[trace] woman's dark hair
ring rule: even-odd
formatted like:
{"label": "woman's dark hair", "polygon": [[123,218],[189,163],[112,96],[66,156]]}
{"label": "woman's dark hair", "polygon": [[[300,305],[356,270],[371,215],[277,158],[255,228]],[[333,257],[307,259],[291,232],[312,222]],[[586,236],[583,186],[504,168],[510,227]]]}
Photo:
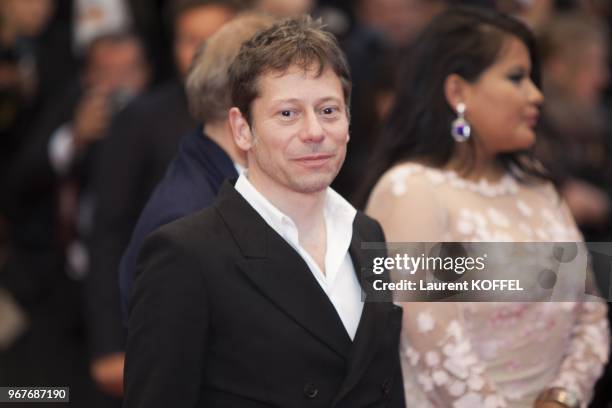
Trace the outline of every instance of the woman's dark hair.
{"label": "woman's dark hair", "polygon": [[[452,74],[457,74],[467,81],[472,83],[478,80],[481,74],[495,62],[509,37],[516,37],[526,45],[532,62],[531,79],[538,87],[540,83],[540,66],[533,34],[523,23],[511,17],[492,10],[469,7],[453,7],[434,18],[418,37],[407,54],[398,76],[398,89],[394,105],[377,146],[366,191],[361,196],[361,205],[365,204],[367,195],[384,172],[397,163],[409,160],[422,160],[433,166],[444,166],[451,158],[455,149],[455,142],[450,133],[451,122],[456,118],[456,114],[447,101],[444,90],[445,79]],[[525,176],[548,179],[547,175],[539,168],[529,151],[498,154],[499,161],[520,181],[526,180]],[[475,143],[472,137],[467,143],[473,152]],[[466,164],[469,168],[473,163],[473,153]]]}

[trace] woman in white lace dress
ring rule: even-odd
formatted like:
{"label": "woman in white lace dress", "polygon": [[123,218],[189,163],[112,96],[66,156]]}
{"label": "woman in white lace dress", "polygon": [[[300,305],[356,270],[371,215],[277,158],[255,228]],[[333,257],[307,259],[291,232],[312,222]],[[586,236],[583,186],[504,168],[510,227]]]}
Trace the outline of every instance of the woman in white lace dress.
{"label": "woman in white lace dress", "polygon": [[[420,37],[400,77],[401,85],[377,159],[379,178],[370,196],[366,211],[382,223],[388,242],[499,241],[524,242],[581,241],[581,237],[570,214],[543,172],[527,152],[535,140],[535,129],[542,97],[538,87],[538,66],[531,33],[519,21],[491,12],[457,8],[438,16]],[[403,303],[402,354],[407,407],[493,408],[498,407],[586,407],[608,355],[609,339],[605,302],[582,299],[577,302],[499,303]]]}

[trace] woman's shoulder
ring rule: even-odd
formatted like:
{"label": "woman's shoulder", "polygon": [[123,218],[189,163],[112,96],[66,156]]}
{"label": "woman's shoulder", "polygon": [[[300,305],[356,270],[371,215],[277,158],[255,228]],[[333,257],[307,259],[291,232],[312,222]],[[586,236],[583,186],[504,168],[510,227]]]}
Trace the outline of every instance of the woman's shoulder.
{"label": "woman's shoulder", "polygon": [[374,188],[374,192],[385,192],[393,196],[398,197],[405,195],[412,192],[430,188],[445,181],[446,176],[445,171],[416,162],[411,161],[397,164],[392,167],[384,173]]}
{"label": "woman's shoulder", "polygon": [[559,203],[559,194],[552,183],[544,179],[523,175],[517,175],[509,171],[502,174],[498,180],[490,181],[484,178],[476,179],[468,179],[451,169],[433,167],[419,162],[409,161],[396,164],[383,174],[372,191],[370,200],[401,200],[405,198],[413,199],[417,196],[425,196],[442,198],[447,197],[480,197],[480,199],[499,199],[505,197],[515,197],[527,195],[543,199],[550,203]]}
{"label": "woman's shoulder", "polygon": [[441,181],[442,171],[414,162],[405,162],[392,167],[381,177],[370,196],[366,210],[368,214],[379,221],[383,227],[388,240],[398,242],[416,242],[425,241],[438,242],[444,239],[446,231],[447,212],[445,201],[436,187],[436,183]]}
{"label": "woman's shoulder", "polygon": [[392,167],[384,173],[375,186],[371,193],[368,201],[367,210],[378,216],[392,212],[401,208],[403,212],[410,212],[417,209],[421,212],[428,210],[437,211],[440,206],[439,192],[436,185],[444,181],[444,175],[440,170],[415,162],[403,162]]}

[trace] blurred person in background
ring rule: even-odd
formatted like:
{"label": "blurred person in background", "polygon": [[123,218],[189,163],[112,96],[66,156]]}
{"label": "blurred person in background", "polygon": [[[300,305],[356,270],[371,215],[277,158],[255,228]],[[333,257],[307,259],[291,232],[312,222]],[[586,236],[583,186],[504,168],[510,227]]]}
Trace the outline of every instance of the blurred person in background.
{"label": "blurred person in background", "polygon": [[[37,65],[41,62],[36,60],[33,39],[40,34],[52,16],[54,4],[52,0],[4,0],[0,5],[0,90],[2,94],[2,104],[0,120],[0,129],[5,130],[14,119],[19,110],[20,105],[27,104],[33,98],[37,85]],[[11,102],[17,106],[10,106]]]}
{"label": "blurred person in background", "polygon": [[253,8],[259,11],[267,13],[277,17],[292,17],[310,13],[316,5],[316,0],[251,0],[251,4]]}
{"label": "blurred person in background", "polygon": [[400,58],[401,51],[408,47],[419,32],[433,17],[448,7],[448,0],[359,0],[354,6],[356,21],[354,27],[341,44],[350,65],[354,84],[351,100],[351,140],[348,146],[346,160],[332,187],[354,204],[357,194],[361,189],[367,170],[367,164],[373,148],[377,143],[380,125],[383,123],[389,108],[392,104],[396,87],[396,73]]}
{"label": "blurred person in background", "polygon": [[85,283],[89,330],[93,351],[92,371],[95,379],[116,395],[120,394],[122,389],[125,334],[121,318],[118,278],[118,270],[120,258],[127,245],[139,215],[153,190],[164,174],[167,166],[177,152],[180,138],[196,125],[189,113],[183,82],[198,47],[226,22],[233,18],[242,7],[240,2],[225,0],[178,0],[172,3],[171,13],[173,24],[174,59],[178,76],[155,88],[132,103],[114,119],[108,137],[96,160],[94,172],[94,189],[97,200],[92,235],[89,246],[91,256],[90,271]]}
{"label": "blurred person in background", "polygon": [[[609,32],[603,21],[594,16],[576,12],[557,15],[542,28],[539,39],[543,62],[543,88],[547,102],[544,106],[540,133],[537,145],[538,156],[549,170],[567,204],[587,241],[612,241],[612,125],[609,106],[604,105],[604,92],[610,80],[608,60]],[[608,366],[596,389],[592,407],[604,407],[612,400],[612,370]],[[609,260],[594,256],[591,261],[598,283],[605,293],[612,285]]]}
{"label": "blurred person in background", "polygon": [[356,15],[360,23],[377,31],[381,34],[396,47],[401,48],[409,45],[418,34],[429,22],[435,16],[446,9],[448,1],[440,0],[359,0],[356,5],[357,9]]}
{"label": "blurred person in background", "polygon": [[177,0],[59,0],[69,4],[69,19],[71,26],[71,50],[79,56],[91,39],[105,33],[120,31],[132,31],[138,34],[145,45],[148,58],[151,62],[152,72],[152,84],[157,85],[162,83],[175,76],[176,71],[173,56],[172,37],[173,39],[172,9]]}
{"label": "blurred person in background", "polygon": [[88,45],[92,40],[104,34],[126,31],[133,29],[132,19],[129,0],[73,0],[73,48],[77,54],[80,54]]}
{"label": "blurred person in background", "polygon": [[0,357],[0,383],[31,385],[69,385],[71,389],[71,402],[77,406],[93,406],[117,403],[94,393],[89,369],[87,343],[82,303],[82,280],[88,269],[88,255],[82,243],[90,231],[96,199],[91,188],[91,168],[100,143],[108,133],[112,117],[147,86],[148,71],[143,48],[136,37],[127,32],[100,36],[90,44],[84,56],[82,72],[78,79],[46,106],[30,130],[22,147],[9,164],[4,183],[8,197],[6,209],[10,234],[10,248],[7,262],[1,274],[2,282],[17,302],[27,321],[23,331]]}
{"label": "blurred person in background", "polygon": [[45,101],[56,94],[77,69],[70,51],[70,32],[65,18],[66,4],[61,0],[5,0],[0,2],[0,360],[0,377],[4,377],[5,369],[1,365],[9,349],[28,327],[27,317],[23,309],[23,304],[16,301],[15,296],[27,292],[29,283],[26,279],[13,286],[16,276],[4,272],[8,269],[9,253],[14,251],[15,246],[11,244],[11,226],[15,227],[13,220],[7,219],[12,197],[2,179],[10,180],[8,169],[11,160],[27,140],[26,130],[43,106]]}
{"label": "blurred person in background", "polygon": [[121,0],[129,4],[131,13],[130,13],[133,29],[143,40],[146,45],[147,53],[153,68],[153,84],[157,86],[176,76],[176,64],[173,55],[173,49],[174,23],[171,10],[176,0]]}
{"label": "blurred person in background", "polygon": [[575,3],[580,6],[581,9],[588,14],[600,17],[602,17],[610,14],[611,8],[611,3],[607,0],[574,0]]}
{"label": "blurred person in background", "polygon": [[[372,177],[377,180],[369,198],[368,213],[379,220],[389,242],[529,242],[582,242],[582,237],[567,207],[530,151],[536,140],[536,126],[543,97],[538,87],[540,66],[533,33],[520,21],[504,14],[470,8],[453,8],[435,18],[417,40],[401,70],[402,83],[372,166]],[[402,350],[407,406],[421,407],[505,407],[519,408],[586,407],[608,358],[610,346],[606,300],[588,295],[594,291],[583,282],[572,302],[552,302],[549,293],[538,294],[534,302],[503,302],[503,297],[485,298],[475,293],[464,302],[409,302],[399,297],[405,310],[402,326]],[[525,263],[513,247],[498,245],[496,255],[483,271],[488,279],[511,275],[521,279],[529,279],[551,265],[553,247],[536,252],[537,245],[529,245],[530,257]],[[576,267],[570,272],[591,281],[586,269]]]}
{"label": "blurred person in background", "polygon": [[70,34],[60,19],[60,10],[56,10],[56,0],[2,0],[0,4],[0,172],[4,171],[6,164],[24,139],[24,133],[27,126],[41,106],[44,100],[55,93],[75,71],[69,46]]}
{"label": "blurred person in background", "polygon": [[175,35],[173,20],[173,14],[176,9],[177,0],[66,0],[72,2],[71,9],[73,28],[72,39],[74,52],[80,54],[83,48],[92,38],[108,32],[115,32],[119,30],[134,30],[143,40],[147,50],[147,54],[152,63],[154,84],[158,85],[176,76],[177,71],[173,56],[173,42]]}
{"label": "blurred person in background", "polygon": [[545,25],[546,25],[555,12],[556,4],[556,0],[494,0],[499,11],[505,13],[512,15],[527,24],[534,32],[538,32]]}
{"label": "blurred person in background", "polygon": [[[5,0],[0,3],[0,179],[5,171],[5,167],[11,156],[18,148],[20,141],[21,128],[32,114],[36,107],[39,79],[39,56],[34,48],[33,39],[43,31],[52,16],[54,5],[53,0],[20,1],[16,0]],[[0,198],[0,250],[4,255],[8,239],[6,221],[2,209],[2,198]],[[4,262],[5,256],[0,258],[0,269]],[[2,188],[0,184],[0,197],[3,197]]]}
{"label": "blurred person in background", "polygon": [[543,89],[547,99],[543,114],[543,134],[538,144],[540,156],[554,177],[577,222],[588,240],[600,240],[605,237],[611,237],[610,211],[612,202],[611,123],[603,103],[603,93],[609,81],[607,30],[602,21],[592,16],[572,13],[558,16],[545,26],[540,37],[540,46],[543,58]]}

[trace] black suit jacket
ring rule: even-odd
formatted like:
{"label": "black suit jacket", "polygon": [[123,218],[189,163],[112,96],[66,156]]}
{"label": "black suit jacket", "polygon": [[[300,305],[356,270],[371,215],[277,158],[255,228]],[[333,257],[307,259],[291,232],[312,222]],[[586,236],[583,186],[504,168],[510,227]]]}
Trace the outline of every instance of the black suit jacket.
{"label": "black suit jacket", "polygon": [[[299,254],[261,218],[227,181],[213,206],[164,226],[147,238],[140,256],[130,309],[125,384],[124,407],[213,407],[217,408],[280,407],[358,408],[363,407],[405,407],[398,348],[402,309],[389,302],[366,302],[354,341],[350,339],[335,309]],[[378,224],[359,212],[355,218],[350,252],[357,274],[368,264],[361,250],[361,241],[383,241],[384,237]]]}

